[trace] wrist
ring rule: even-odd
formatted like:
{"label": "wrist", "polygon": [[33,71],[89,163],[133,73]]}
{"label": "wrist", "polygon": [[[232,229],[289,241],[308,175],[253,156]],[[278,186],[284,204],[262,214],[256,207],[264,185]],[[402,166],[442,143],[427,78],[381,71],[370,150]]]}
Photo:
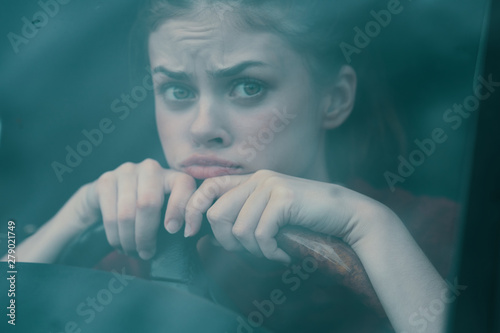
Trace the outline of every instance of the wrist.
{"label": "wrist", "polygon": [[[336,200],[340,200],[340,207],[343,207],[344,211],[345,226],[341,236],[343,240],[355,250],[362,244],[371,242],[374,240],[389,234],[398,229],[402,226],[404,228],[403,224],[397,215],[391,209],[379,202],[369,197],[354,191],[341,187],[341,191],[337,189],[335,192],[338,192]],[[342,193],[339,197],[338,193]]]}
{"label": "wrist", "polygon": [[382,254],[383,258],[387,252],[397,251],[398,248],[404,247],[407,242],[413,241],[405,225],[394,212],[385,206],[381,204],[370,211],[362,212],[363,218],[359,218],[361,222],[358,230],[360,231],[354,234],[355,242],[351,246],[358,256],[363,257],[366,255],[369,257],[378,257]]}
{"label": "wrist", "polygon": [[78,234],[84,231],[92,224],[97,221],[99,217],[94,208],[89,205],[89,199],[92,188],[91,189],[92,184],[86,184],[78,189],[68,201],[64,205],[56,215],[52,219],[54,225],[57,225],[58,228],[68,234]]}

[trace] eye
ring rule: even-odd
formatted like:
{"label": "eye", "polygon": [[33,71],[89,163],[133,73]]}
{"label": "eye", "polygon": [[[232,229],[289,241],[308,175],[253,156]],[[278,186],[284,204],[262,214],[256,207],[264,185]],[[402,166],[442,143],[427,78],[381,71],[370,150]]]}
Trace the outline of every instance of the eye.
{"label": "eye", "polygon": [[172,101],[176,102],[183,101],[187,101],[191,100],[195,98],[195,96],[194,92],[190,89],[186,87],[178,85],[169,85],[165,87],[161,87],[160,91],[164,97],[166,101]]}
{"label": "eye", "polygon": [[260,82],[253,80],[247,80],[241,81],[236,83],[233,87],[230,93],[230,96],[236,98],[249,98],[259,96],[264,92],[264,86]]}

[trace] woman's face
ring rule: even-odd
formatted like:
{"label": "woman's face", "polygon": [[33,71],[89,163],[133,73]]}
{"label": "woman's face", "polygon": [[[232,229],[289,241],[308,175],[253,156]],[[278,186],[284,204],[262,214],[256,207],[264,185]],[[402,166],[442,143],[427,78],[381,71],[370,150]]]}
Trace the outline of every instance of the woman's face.
{"label": "woman's face", "polygon": [[248,174],[263,168],[286,174],[314,179],[324,178],[323,133],[319,99],[303,59],[275,34],[263,32],[241,31],[219,20],[218,16],[209,14],[195,19],[180,18],[168,21],[151,34],[149,40],[149,52],[155,87],[156,121],[163,149],[170,168],[187,173],[198,179],[202,179],[228,174]]}

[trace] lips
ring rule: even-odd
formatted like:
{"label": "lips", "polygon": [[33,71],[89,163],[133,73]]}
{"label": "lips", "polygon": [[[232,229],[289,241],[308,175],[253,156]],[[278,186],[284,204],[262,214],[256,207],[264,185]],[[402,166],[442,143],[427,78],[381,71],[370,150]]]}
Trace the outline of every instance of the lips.
{"label": "lips", "polygon": [[181,162],[181,167],[184,172],[190,175],[195,178],[199,179],[203,179],[220,176],[227,175],[242,174],[242,167],[236,163],[226,160],[220,159],[215,157],[207,156],[193,156]]}

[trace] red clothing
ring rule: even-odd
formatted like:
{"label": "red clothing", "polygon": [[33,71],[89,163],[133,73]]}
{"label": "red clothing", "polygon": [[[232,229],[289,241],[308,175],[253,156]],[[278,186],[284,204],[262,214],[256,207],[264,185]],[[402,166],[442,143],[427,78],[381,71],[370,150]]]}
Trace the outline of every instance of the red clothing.
{"label": "red clothing", "polygon": [[137,258],[127,256],[116,251],[114,251],[100,261],[101,262],[93,268],[105,271],[112,271],[114,270],[118,272],[146,279],[149,278],[150,267],[150,263]]}
{"label": "red clothing", "polygon": [[394,193],[387,189],[375,189],[365,182],[357,180],[349,187],[382,203],[392,209],[400,218],[406,226],[416,241],[433,264],[443,277],[447,277],[451,266],[453,253],[456,248],[456,236],[460,211],[460,207],[457,203],[442,197],[416,196],[405,190],[397,189]]}

